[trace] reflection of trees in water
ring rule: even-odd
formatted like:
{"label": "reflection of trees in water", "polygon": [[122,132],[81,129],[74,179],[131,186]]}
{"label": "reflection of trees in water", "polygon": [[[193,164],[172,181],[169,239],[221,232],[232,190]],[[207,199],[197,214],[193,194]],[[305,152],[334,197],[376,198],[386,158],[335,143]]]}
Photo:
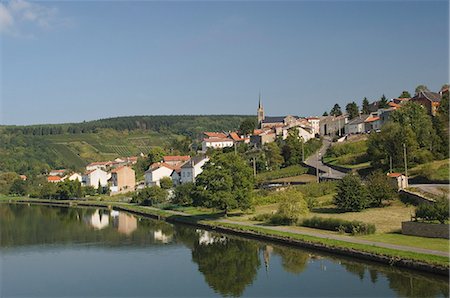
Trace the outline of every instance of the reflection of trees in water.
{"label": "reflection of trees in water", "polygon": [[303,272],[306,268],[309,258],[309,254],[304,251],[297,249],[285,247],[274,247],[274,252],[280,256],[282,260],[282,265],[284,269],[288,272],[296,274]]}
{"label": "reflection of trees in water", "polygon": [[206,244],[193,243],[192,256],[193,261],[197,263],[199,267],[199,271],[204,275],[206,281],[211,288],[222,295],[229,296],[240,296],[248,285],[252,284],[256,276],[260,263],[258,252],[258,245],[253,242],[244,240],[228,238]]}
{"label": "reflection of trees in water", "polygon": [[389,287],[402,297],[437,297],[441,296],[448,297],[449,293],[449,286],[448,281],[443,278],[433,277],[427,274],[416,273],[395,268],[374,264],[368,265],[363,263],[353,262],[348,260],[344,260],[339,263],[348,271],[347,272],[357,275],[362,280],[365,278],[366,268],[369,273],[370,279],[372,283],[376,283],[380,276],[385,276],[389,282]]}

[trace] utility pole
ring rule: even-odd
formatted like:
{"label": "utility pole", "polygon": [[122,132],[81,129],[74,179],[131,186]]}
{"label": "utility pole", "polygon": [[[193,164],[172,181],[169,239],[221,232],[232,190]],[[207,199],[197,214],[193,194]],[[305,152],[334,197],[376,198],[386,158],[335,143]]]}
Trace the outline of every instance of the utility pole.
{"label": "utility pole", "polygon": [[390,169],[390,173],[392,173],[392,157],[393,156],[389,155]]}
{"label": "utility pole", "polygon": [[256,177],[256,161],[254,156],[253,158],[253,165],[254,177]]}
{"label": "utility pole", "polygon": [[303,163],[305,159],[304,158],[304,141],[302,137],[302,144],[301,142],[302,146],[302,161]]}
{"label": "utility pole", "polygon": [[405,172],[405,176],[408,177],[407,161],[407,154],[406,145],[407,144],[403,143],[404,155],[404,162]]}
{"label": "utility pole", "polygon": [[317,183],[319,183],[319,168],[318,170],[319,162],[319,153],[316,153],[317,160],[316,169],[316,175]]}

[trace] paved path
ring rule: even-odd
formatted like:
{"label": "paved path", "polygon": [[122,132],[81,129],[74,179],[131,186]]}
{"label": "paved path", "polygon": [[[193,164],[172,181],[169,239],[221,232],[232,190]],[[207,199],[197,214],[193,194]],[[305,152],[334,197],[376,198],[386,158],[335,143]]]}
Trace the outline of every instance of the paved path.
{"label": "paved path", "polygon": [[[409,187],[412,187],[417,188],[426,193],[430,193],[430,194],[438,196],[445,195],[445,192],[441,189],[444,188],[449,189],[450,185],[448,184],[410,184]],[[447,192],[447,196],[450,196],[448,193]]]}
{"label": "paved path", "polygon": [[320,172],[324,172],[323,173],[319,175],[324,178],[335,179],[341,179],[347,174],[331,168],[328,166],[322,163],[321,156],[322,158],[325,154],[327,150],[331,145],[331,141],[328,137],[324,137],[323,140],[323,144],[321,148],[319,149],[318,154],[320,156],[317,156],[317,153],[312,155],[305,160],[305,164],[310,166],[314,168],[318,168]]}
{"label": "paved path", "polygon": [[286,232],[294,233],[295,234],[312,236],[325,239],[330,239],[348,242],[375,246],[380,247],[393,249],[397,250],[421,253],[439,256],[449,256],[449,252],[440,251],[407,246],[398,245],[361,239],[356,238],[352,236],[339,235],[329,234],[324,234],[312,231],[300,230],[298,228],[290,226],[263,226],[259,224],[245,223],[226,219],[216,220],[220,222],[243,225],[262,228],[270,230]]}

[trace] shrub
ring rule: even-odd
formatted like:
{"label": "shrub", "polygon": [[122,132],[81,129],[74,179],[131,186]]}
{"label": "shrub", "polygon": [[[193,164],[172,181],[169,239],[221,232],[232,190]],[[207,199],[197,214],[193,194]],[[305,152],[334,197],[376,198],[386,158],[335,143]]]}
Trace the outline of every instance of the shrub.
{"label": "shrub", "polygon": [[252,217],[251,220],[266,222],[270,221],[272,217],[272,214],[268,213],[262,213],[264,214],[259,214]]}
{"label": "shrub", "polygon": [[295,189],[299,190],[304,196],[305,197],[320,197],[325,195],[334,193],[336,190],[336,182],[330,181],[325,181],[327,182],[315,183],[311,183],[303,185],[295,186]]}
{"label": "shrub", "polygon": [[423,203],[419,205],[416,209],[415,214],[416,219],[419,219],[427,221],[432,221],[436,220],[441,223],[445,223],[445,221],[449,220],[449,200],[444,197],[439,199],[434,203],[429,204]]}
{"label": "shrub", "polygon": [[193,195],[194,187],[195,187],[194,183],[186,183],[179,185],[175,188],[174,192],[174,196],[172,199],[172,203],[183,206],[188,206],[193,204]]}
{"label": "shrub", "polygon": [[152,205],[164,202],[167,199],[168,191],[157,186],[153,186],[151,187],[147,187],[135,193],[132,197],[131,203],[135,203],[141,205],[148,206],[152,206]]}
{"label": "shrub", "polygon": [[315,216],[315,217],[308,219],[303,220],[301,225],[303,226],[320,229],[342,232],[350,233],[354,235],[361,234],[373,234],[376,230],[375,225],[366,223],[359,221],[348,221],[340,219],[332,218],[324,218]]}
{"label": "shrub", "polygon": [[173,184],[173,182],[171,178],[169,177],[164,177],[160,179],[160,187],[163,189],[167,189],[165,190],[172,188]]}
{"label": "shrub", "polygon": [[277,212],[272,218],[272,222],[275,221],[285,224],[294,224],[300,219],[301,215],[308,213],[308,208],[307,203],[299,193],[292,195],[294,193],[287,191],[280,193],[282,198],[279,204]]}
{"label": "shrub", "polygon": [[339,181],[337,188],[337,193],[334,197],[333,201],[336,206],[341,209],[345,211],[360,211],[364,209],[368,206],[368,198],[367,191],[364,185],[362,185],[361,180],[358,175],[351,174],[347,174],[343,179]]}
{"label": "shrub", "polygon": [[396,195],[396,190],[394,186],[391,182],[389,177],[380,171],[376,171],[369,176],[367,182],[367,188],[368,192],[369,200],[368,204],[372,207],[380,207],[383,201],[388,200],[393,200]]}

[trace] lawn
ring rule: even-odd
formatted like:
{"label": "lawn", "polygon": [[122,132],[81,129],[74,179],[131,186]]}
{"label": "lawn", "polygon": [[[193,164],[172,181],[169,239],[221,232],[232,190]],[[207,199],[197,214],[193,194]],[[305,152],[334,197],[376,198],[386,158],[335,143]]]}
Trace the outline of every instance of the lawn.
{"label": "lawn", "polygon": [[370,167],[369,157],[367,155],[367,140],[358,140],[356,141],[348,141],[341,143],[336,143],[331,146],[327,151],[323,159],[324,162],[329,164],[351,169],[360,169]]}
{"label": "lawn", "polygon": [[409,171],[410,176],[421,178],[427,181],[437,181],[448,182],[450,179],[450,174],[449,169],[450,163],[450,159],[445,159],[443,160],[435,161],[417,166],[413,168]]}
{"label": "lawn", "polygon": [[317,180],[316,176],[307,174],[303,174],[303,175],[294,176],[290,177],[281,178],[270,181],[270,182],[275,183],[309,183],[314,182]]}
{"label": "lawn", "polygon": [[374,241],[388,243],[398,245],[408,246],[421,248],[449,252],[449,243],[450,243],[448,239],[432,238],[427,238],[405,235],[397,233],[389,233],[381,234],[377,233],[371,235],[355,236],[358,238]]}

